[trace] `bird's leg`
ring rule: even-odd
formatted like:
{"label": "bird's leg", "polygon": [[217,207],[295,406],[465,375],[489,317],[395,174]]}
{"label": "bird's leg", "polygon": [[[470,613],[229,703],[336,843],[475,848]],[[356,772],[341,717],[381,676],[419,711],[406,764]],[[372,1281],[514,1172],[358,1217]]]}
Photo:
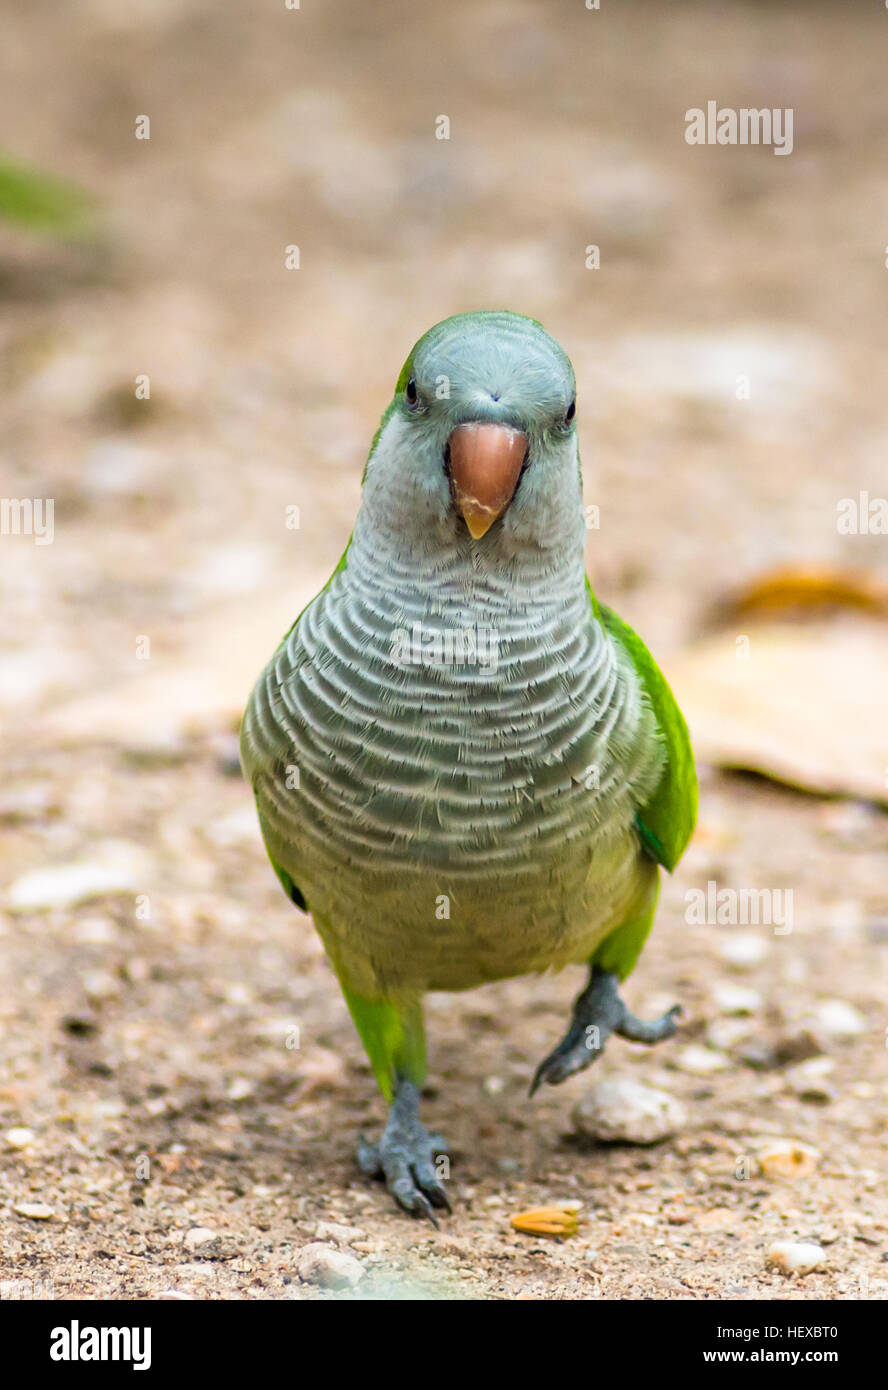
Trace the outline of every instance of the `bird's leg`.
{"label": "bird's leg", "polygon": [[681,1008],[676,1005],[659,1018],[649,1022],[638,1018],[629,1011],[618,993],[619,978],[614,974],[593,965],[588,986],[574,1002],[572,1021],[563,1040],[542,1062],[537,1069],[530,1090],[531,1096],[544,1081],[551,1085],[558,1084],[590,1065],[599,1057],[608,1037],[613,1033],[633,1041],[653,1044],[674,1034]]}
{"label": "bird's leg", "polygon": [[369,1176],[383,1178],[389,1192],[403,1209],[415,1216],[428,1218],[437,1228],[438,1224],[433,1208],[451,1210],[450,1201],[442,1184],[436,1160],[449,1154],[447,1147],[440,1135],[428,1133],[419,1121],[419,1088],[410,1081],[400,1080],[397,1084],[387,1123],[381,1138],[376,1144],[370,1144],[361,1136],[357,1160],[362,1171]]}

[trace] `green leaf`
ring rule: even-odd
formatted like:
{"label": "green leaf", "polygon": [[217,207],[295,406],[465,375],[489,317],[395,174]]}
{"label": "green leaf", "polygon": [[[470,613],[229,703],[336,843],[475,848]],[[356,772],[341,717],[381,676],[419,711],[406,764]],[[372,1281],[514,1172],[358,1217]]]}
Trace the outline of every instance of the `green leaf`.
{"label": "green leaf", "polygon": [[0,155],[0,218],[41,233],[56,235],[82,235],[89,229],[94,208],[93,201],[79,188],[38,171],[30,170]]}

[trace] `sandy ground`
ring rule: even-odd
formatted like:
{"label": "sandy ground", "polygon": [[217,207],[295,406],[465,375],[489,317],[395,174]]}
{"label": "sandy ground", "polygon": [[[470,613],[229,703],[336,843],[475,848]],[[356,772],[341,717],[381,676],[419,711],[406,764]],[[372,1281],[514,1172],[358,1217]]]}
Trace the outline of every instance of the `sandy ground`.
{"label": "sandy ground", "polygon": [[[638,1013],[682,1001],[681,1036],[651,1052],[615,1041],[593,1073],[527,1101],[533,1067],[561,1035],[579,971],[430,1000],[428,1118],[450,1138],[455,1211],[438,1233],[401,1215],[353,1166],[356,1133],[378,1129],[385,1112],[311,923],[286,903],[264,859],[247,790],[231,766],[237,715],[262,660],[338,559],[354,518],[367,443],[412,340],[457,308],[507,306],[537,315],[563,342],[577,365],[587,500],[602,507],[588,557],[597,590],[642,631],[665,666],[699,630],[712,595],[789,557],[885,567],[884,537],[837,534],[837,499],[884,488],[882,397],[885,207],[880,183],[885,16],[850,19],[841,7],[637,5],[593,13],[569,3],[417,6],[240,7],[185,0],[150,7],[89,0],[61,48],[54,5],[5,6],[0,115],[9,149],[92,187],[108,211],[100,248],[56,247],[0,232],[2,495],[55,498],[54,544],[2,536],[0,878],[0,1294],[104,1297],[337,1298],[297,1278],[299,1249],[317,1236],[351,1251],[365,1269],[357,1296],[524,1298],[879,1298],[888,1292],[886,981],[888,974],[888,819],[864,803],[828,802],[703,767],[700,831],[674,879],[665,884],[658,925],[626,994]],[[602,1075],[636,1077],[681,1099],[687,1120],[655,1147],[588,1145],[572,1134],[571,1106]],[[683,112],[707,101],[795,107],[795,151],[688,148]],[[684,894],[709,882],[794,891],[794,929],[687,925]],[[582,1203],[580,1233],[562,1243],[514,1233],[509,1214],[555,1200]],[[792,1281],[764,1267],[769,1243],[792,1235],[824,1244],[826,1268]],[[754,1156],[777,1138],[814,1147],[811,1172],[790,1182],[761,1174]],[[828,1061],[816,1100],[793,1069],[813,1055]],[[94,891],[47,875],[85,863]],[[730,1017],[729,983],[751,990],[745,1017]],[[760,943],[742,971],[731,959],[738,935]],[[138,115],[151,115],[151,141],[134,140]],[[151,400],[135,400],[135,377],[150,375]],[[434,140],[439,114],[450,114],[451,140]],[[601,270],[584,268],[588,244],[601,246]],[[300,245],[300,270],[284,269],[286,246]]]}

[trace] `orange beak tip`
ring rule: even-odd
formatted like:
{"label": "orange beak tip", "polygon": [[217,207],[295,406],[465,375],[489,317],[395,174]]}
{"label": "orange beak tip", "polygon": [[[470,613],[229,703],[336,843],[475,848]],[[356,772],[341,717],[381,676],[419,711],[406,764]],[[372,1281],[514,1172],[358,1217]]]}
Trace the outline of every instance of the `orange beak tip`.
{"label": "orange beak tip", "polygon": [[467,505],[463,510],[463,515],[467,528],[474,540],[480,539],[490,528],[496,517],[474,514]]}

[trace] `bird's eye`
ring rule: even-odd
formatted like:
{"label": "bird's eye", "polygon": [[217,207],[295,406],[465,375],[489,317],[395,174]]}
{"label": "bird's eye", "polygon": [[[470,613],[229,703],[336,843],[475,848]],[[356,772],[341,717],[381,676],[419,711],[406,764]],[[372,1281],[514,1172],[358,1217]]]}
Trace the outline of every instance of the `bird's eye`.
{"label": "bird's eye", "polygon": [[408,381],[405,390],[405,397],[408,404],[412,406],[416,404],[418,397],[416,382],[415,378],[411,377]]}
{"label": "bird's eye", "polygon": [[566,412],[564,419],[565,424],[568,425],[573,421],[576,413],[576,405],[575,401],[572,401]]}

